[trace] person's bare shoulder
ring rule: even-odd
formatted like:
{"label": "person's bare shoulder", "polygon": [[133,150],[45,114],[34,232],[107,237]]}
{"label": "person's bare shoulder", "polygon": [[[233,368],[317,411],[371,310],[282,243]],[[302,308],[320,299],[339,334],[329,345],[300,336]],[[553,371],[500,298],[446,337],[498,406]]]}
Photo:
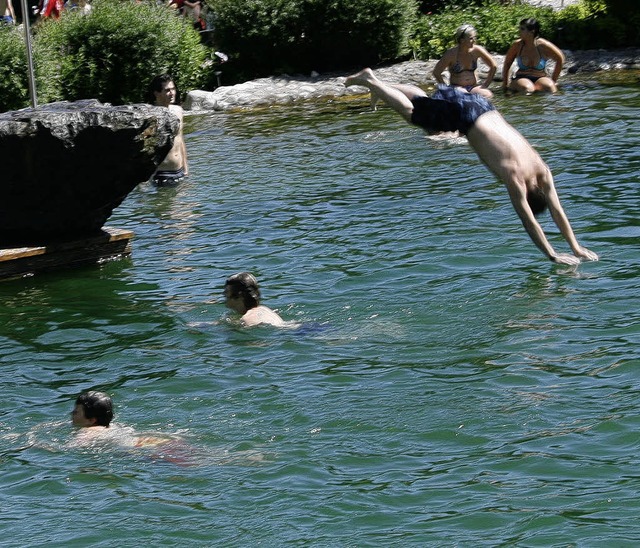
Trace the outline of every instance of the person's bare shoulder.
{"label": "person's bare shoulder", "polygon": [[523,44],[522,39],[518,39],[513,42],[512,43],[507,53],[519,51],[519,50],[522,45]]}
{"label": "person's bare shoulder", "polygon": [[181,119],[183,118],[184,112],[182,107],[178,105],[172,104],[168,106],[170,111]]}
{"label": "person's bare shoulder", "polygon": [[443,54],[442,59],[446,61],[455,60],[455,59],[457,55],[458,47],[456,46],[454,47],[449,49]]}
{"label": "person's bare shoulder", "polygon": [[275,326],[282,326],[285,322],[277,313],[265,306],[261,305],[248,311],[242,318],[242,322],[247,326],[253,326],[261,324],[267,324]]}

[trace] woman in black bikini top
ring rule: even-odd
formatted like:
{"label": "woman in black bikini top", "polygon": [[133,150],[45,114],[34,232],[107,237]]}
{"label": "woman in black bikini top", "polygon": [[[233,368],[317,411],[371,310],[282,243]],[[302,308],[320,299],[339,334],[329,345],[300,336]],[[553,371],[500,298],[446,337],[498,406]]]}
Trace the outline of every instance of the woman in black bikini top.
{"label": "woman in black bikini top", "polygon": [[[487,98],[491,98],[493,94],[488,88],[493,79],[497,67],[495,62],[486,49],[475,43],[477,36],[475,28],[470,25],[463,25],[456,30],[455,38],[458,45],[446,51],[434,68],[433,75],[438,82],[444,84],[442,73],[446,69],[449,73],[449,85],[460,87],[471,93],[477,93]],[[489,68],[486,79],[482,85],[477,82],[476,73],[479,57]]]}

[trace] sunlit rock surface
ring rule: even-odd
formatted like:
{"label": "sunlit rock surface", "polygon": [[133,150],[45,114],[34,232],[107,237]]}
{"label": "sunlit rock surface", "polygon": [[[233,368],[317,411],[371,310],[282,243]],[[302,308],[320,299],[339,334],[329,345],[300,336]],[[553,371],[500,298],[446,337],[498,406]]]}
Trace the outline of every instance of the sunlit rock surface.
{"label": "sunlit rock surface", "polygon": [[[195,112],[202,111],[221,111],[238,110],[276,105],[283,105],[312,100],[332,100],[339,97],[369,93],[365,88],[358,86],[344,87],[346,74],[319,74],[315,72],[309,75],[281,76],[258,79],[230,86],[222,86],[212,91],[195,90],[188,93],[183,106],[187,110]],[[615,70],[640,70],[640,48],[628,48],[620,50],[612,50],[564,51],[566,59],[559,82],[561,86],[568,81],[567,76],[579,73]],[[425,61],[415,60],[373,68],[378,77],[390,83],[408,83],[420,86],[427,90],[435,84],[433,72],[437,59]],[[501,82],[504,55],[492,53],[498,67],[493,81]],[[487,66],[480,62],[478,74],[479,79],[486,77]],[[224,83],[224,65],[222,65],[221,79]],[[495,84],[496,90],[501,86]]]}

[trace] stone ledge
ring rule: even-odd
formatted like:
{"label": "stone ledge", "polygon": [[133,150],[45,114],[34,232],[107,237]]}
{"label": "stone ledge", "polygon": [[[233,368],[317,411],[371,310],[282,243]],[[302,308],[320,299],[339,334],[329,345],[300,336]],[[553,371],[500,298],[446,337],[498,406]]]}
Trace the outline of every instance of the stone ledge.
{"label": "stone ledge", "polygon": [[[213,91],[196,90],[189,92],[183,105],[186,110],[192,112],[215,111],[226,111],[273,105],[284,105],[298,102],[363,94],[364,88],[355,87],[344,88],[344,80],[348,74],[331,73],[323,75],[312,73],[309,77],[284,75],[276,77],[263,78],[231,86],[222,86]],[[562,80],[575,73],[614,70],[640,70],[640,49],[635,48],[620,50],[609,50],[565,51],[566,62],[561,76]],[[421,61],[416,60],[383,67],[374,68],[375,72],[384,79],[394,83],[410,83],[423,86],[435,85],[431,75],[437,60]],[[498,65],[496,80],[500,82],[504,55],[493,55]]]}

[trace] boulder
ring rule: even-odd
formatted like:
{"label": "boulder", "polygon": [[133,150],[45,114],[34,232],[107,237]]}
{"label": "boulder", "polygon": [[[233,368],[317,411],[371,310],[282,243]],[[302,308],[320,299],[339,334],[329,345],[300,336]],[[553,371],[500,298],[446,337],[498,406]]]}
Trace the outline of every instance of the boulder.
{"label": "boulder", "polygon": [[0,114],[0,247],[38,244],[97,234],[114,210],[139,183],[149,179],[171,148],[180,123],[168,109],[144,104],[120,106],[111,106],[92,99],[73,102],[62,102]]}

